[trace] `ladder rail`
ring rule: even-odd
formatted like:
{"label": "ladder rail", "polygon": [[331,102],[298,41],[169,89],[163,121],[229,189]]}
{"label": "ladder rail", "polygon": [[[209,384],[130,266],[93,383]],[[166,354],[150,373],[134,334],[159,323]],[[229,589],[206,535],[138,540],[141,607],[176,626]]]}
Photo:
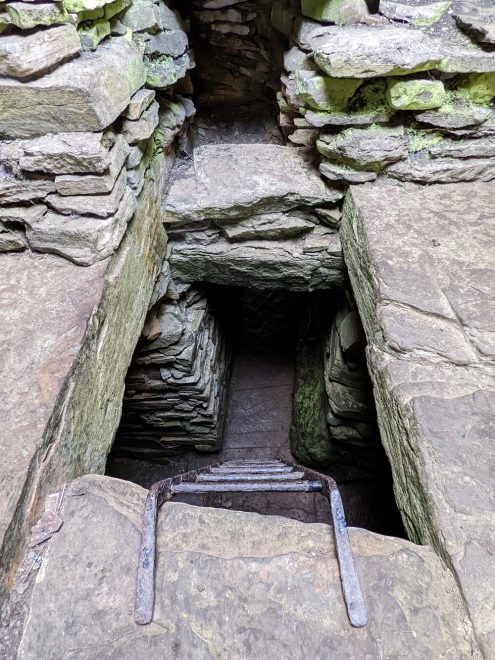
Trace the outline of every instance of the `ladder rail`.
{"label": "ladder rail", "polygon": [[[221,468],[224,464],[219,463],[155,483],[151,488],[146,499],[143,521],[136,589],[135,620],[137,624],[146,625],[152,621],[155,595],[156,533],[158,512],[161,505],[172,498],[176,494],[190,493],[263,492],[320,492],[327,498],[329,503],[343,595],[349,620],[353,627],[364,627],[367,623],[367,611],[350,543],[342,500],[336,482],[330,477],[296,464],[283,464],[304,475],[304,481],[277,480],[277,473],[269,474],[273,481],[260,480],[260,473],[251,479],[225,481],[228,470],[216,470],[212,473],[220,477],[222,481],[198,480],[199,475],[211,475],[213,468]],[[241,475],[235,470],[236,479]]]}

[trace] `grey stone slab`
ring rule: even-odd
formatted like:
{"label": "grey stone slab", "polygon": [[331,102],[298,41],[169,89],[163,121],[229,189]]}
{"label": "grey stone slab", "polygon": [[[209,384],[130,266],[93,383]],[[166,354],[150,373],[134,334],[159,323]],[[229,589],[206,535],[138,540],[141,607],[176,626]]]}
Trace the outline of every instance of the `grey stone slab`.
{"label": "grey stone slab", "polygon": [[35,75],[39,75],[64,61],[78,54],[81,49],[79,38],[75,27],[71,25],[52,27],[46,30],[28,34],[21,34],[3,35],[0,44],[0,76],[5,76],[23,79]]}
{"label": "grey stone slab", "polygon": [[19,175],[14,175],[9,171],[4,170],[0,165],[0,202],[2,205],[7,204],[15,204],[35,200],[42,200],[50,193],[54,192],[55,186],[53,180],[41,177],[34,177],[30,178]]}
{"label": "grey stone slab", "polygon": [[0,512],[1,573],[0,592],[2,596],[26,542],[26,533],[40,510],[43,496],[62,483],[83,473],[104,471],[108,451],[119,423],[125,375],[141,330],[156,277],[160,270],[165,244],[165,238],[156,203],[164,180],[158,168],[143,191],[134,219],[128,228],[116,258],[83,268],[52,254],[21,253],[0,255],[0,339],[2,358],[0,369],[1,413],[2,432],[0,442],[3,459],[1,467]]}
{"label": "grey stone slab", "polygon": [[100,133],[73,132],[69,133],[50,134],[30,140],[24,140],[16,142],[20,151],[19,160],[19,165],[22,170],[53,174],[92,173],[103,173],[109,165],[108,140]]}
{"label": "grey stone slab", "polygon": [[0,222],[9,222],[20,223],[29,226],[38,221],[47,211],[47,207],[42,204],[33,204],[35,205],[23,206],[16,206],[0,207]]}
{"label": "grey stone slab", "polygon": [[22,233],[14,231],[8,229],[0,228],[0,252],[16,252],[23,251],[27,246],[26,240]]}
{"label": "grey stone slab", "polygon": [[476,181],[489,181],[495,178],[495,162],[493,158],[466,158],[458,159],[449,157],[443,158],[430,158],[423,152],[411,155],[406,159],[386,167],[385,171],[387,175],[399,180],[420,183],[450,183]]}
{"label": "grey stone slab", "polygon": [[[110,193],[102,194],[61,195],[57,193],[51,194],[46,197],[46,203],[53,208],[63,214],[77,214],[83,216],[91,216],[106,217],[114,215],[118,209],[126,189],[127,171],[123,166],[118,176]],[[83,218],[80,222],[84,223]]]}
{"label": "grey stone slab", "polygon": [[318,151],[326,158],[339,161],[363,169],[380,169],[384,166],[402,159],[407,155],[405,134],[402,126],[396,127],[379,127],[347,129],[336,135],[321,134],[317,144]]}
{"label": "grey stone slab", "polygon": [[163,202],[165,222],[170,226],[212,218],[247,217],[255,213],[282,211],[300,206],[314,206],[337,201],[342,197],[342,192],[325,184],[320,178],[315,167],[299,149],[269,144],[224,144],[203,146],[194,150],[193,157],[189,163],[179,163],[172,175],[171,183]]}
{"label": "grey stone slab", "polygon": [[67,196],[72,195],[92,195],[110,193],[113,189],[117,178],[123,168],[130,151],[130,147],[125,139],[122,135],[118,135],[108,156],[109,165],[108,170],[101,174],[73,175],[60,175],[55,178],[56,189],[58,194]]}
{"label": "grey stone slab", "polygon": [[136,200],[131,190],[125,187],[125,178],[123,196],[113,215],[105,218],[88,216],[83,217],[76,215],[65,215],[53,212],[49,212],[39,221],[27,230],[27,236],[30,247],[35,251],[61,255],[80,265],[91,265],[108,257],[116,250],[120,243],[136,207]]}
{"label": "grey stone slab", "polygon": [[328,26],[313,34],[310,43],[311,50],[315,53],[314,58],[319,67],[329,75],[336,77],[366,78],[387,75],[403,74],[439,68],[444,56],[443,45],[441,41],[422,32],[402,27],[380,27],[358,26],[336,27]]}
{"label": "grey stone slab", "polygon": [[154,90],[145,89],[141,89],[133,96],[126,110],[121,114],[129,120],[138,120],[143,111],[147,109],[154,99],[156,94]]}
{"label": "grey stone slab", "polygon": [[90,476],[75,481],[67,490],[60,513],[65,523],[51,539],[29,601],[24,604],[29,611],[17,654],[22,660],[38,657],[40,645],[48,652],[69,655],[72,649],[84,649],[81,658],[114,656],[160,658],[178,656],[201,658],[226,657],[260,658],[268,655],[279,658],[308,656],[352,658],[361,657],[440,657],[455,649],[462,655],[478,658],[464,611],[451,576],[432,551],[401,540],[379,536],[361,529],[350,529],[350,536],[369,611],[369,625],[357,632],[349,625],[342,597],[338,567],[329,525],[307,524],[285,518],[174,503],[165,504],[159,515],[155,613],[152,625],[138,628],[133,620],[135,572],[145,491],[136,485],[106,477]]}
{"label": "grey stone slab", "polygon": [[359,184],[375,180],[377,177],[377,173],[373,171],[363,171],[354,169],[351,167],[326,161],[323,161],[320,165],[319,169],[323,177],[333,182],[342,182],[350,184]]}
{"label": "grey stone slab", "polygon": [[256,215],[238,222],[234,224],[217,222],[221,227],[223,223],[223,233],[231,242],[248,240],[249,239],[259,239],[276,240],[300,235],[314,229],[317,219],[313,216],[296,211],[296,212],[266,214],[262,215]]}
{"label": "grey stone slab", "polygon": [[110,125],[128,105],[132,96],[145,82],[144,66],[138,51],[124,38],[111,38],[93,52],[88,51],[76,59],[61,65],[54,71],[36,80],[23,82],[5,78],[0,79],[0,135],[6,138],[33,137],[49,133],[97,131]]}
{"label": "grey stone slab", "polygon": [[159,102],[153,101],[149,107],[143,111],[139,118],[135,120],[125,119],[122,125],[122,134],[129,144],[135,144],[141,142],[150,138],[159,122]]}
{"label": "grey stone slab", "polygon": [[487,658],[495,651],[495,617],[491,605],[495,568],[493,547],[495,524],[495,456],[492,439],[495,420],[495,343],[492,336],[495,319],[494,271],[491,255],[495,240],[492,185],[477,183],[425,187],[411,184],[400,187],[386,182],[352,189],[345,203],[341,234],[351,282],[368,340],[368,362],[374,387],[382,439],[391,462],[397,499],[408,534],[415,540],[433,545],[455,574],[473,622],[476,636]]}
{"label": "grey stone slab", "polygon": [[226,239],[218,237],[206,243],[201,237],[194,238],[194,233],[188,233],[188,240],[169,242],[169,258],[172,276],[178,282],[208,281],[213,283],[263,289],[283,288],[295,291],[310,291],[318,289],[326,289],[341,285],[345,279],[345,271],[338,234],[328,230],[327,234],[312,241],[313,232],[297,238],[281,240],[275,242],[251,239],[238,243],[231,243]]}

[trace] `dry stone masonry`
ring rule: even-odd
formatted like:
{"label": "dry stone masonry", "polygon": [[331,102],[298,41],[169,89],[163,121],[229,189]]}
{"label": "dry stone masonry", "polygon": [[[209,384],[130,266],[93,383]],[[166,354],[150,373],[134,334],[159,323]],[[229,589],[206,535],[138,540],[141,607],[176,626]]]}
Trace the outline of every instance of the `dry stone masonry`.
{"label": "dry stone masonry", "polygon": [[378,4],[359,0],[307,0],[302,2],[302,16],[294,18],[290,35],[292,47],[285,53],[282,89],[278,95],[281,127],[290,141],[299,145],[315,145],[321,156],[320,172],[328,181],[356,184],[374,180],[381,172],[398,180],[425,183],[488,180],[495,178],[494,166],[495,112],[493,105],[495,94],[495,55],[492,48],[495,11],[490,1],[470,2],[461,0],[427,3],[416,1],[405,3],[383,1]]}
{"label": "dry stone masonry", "polygon": [[[489,658],[495,656],[493,431],[495,414],[493,250],[493,180],[495,176],[495,10],[492,0],[139,0],[0,0],[0,346],[1,352],[0,597],[8,596],[0,620],[0,656],[10,658],[75,657],[333,657]],[[294,328],[280,328],[281,340],[298,335],[289,440],[291,452],[300,462],[354,479],[378,479],[392,470],[395,496],[410,542],[352,529],[350,534],[369,610],[369,626],[356,632],[347,623],[329,528],[251,514],[168,504],[160,515],[156,617],[149,629],[137,628],[131,615],[144,492],[132,483],[87,474],[102,473],[113,441],[149,459],[182,445],[205,452],[221,450],[233,344],[211,291],[240,288],[269,302],[281,292],[294,297]],[[55,490],[47,505],[59,527],[46,533],[38,523],[14,586],[15,574],[46,496]]]}
{"label": "dry stone masonry", "polygon": [[57,254],[86,266],[106,258],[116,250],[134,213],[144,183],[146,170],[160,153],[171,155],[170,145],[194,113],[193,101],[175,94],[173,86],[193,64],[189,58],[188,40],[181,17],[163,2],[130,3],[120,0],[114,3],[68,0],[68,2],[38,3],[11,2],[3,4],[0,22],[3,32],[0,42],[0,139],[0,246],[2,251],[21,251],[26,249]]}

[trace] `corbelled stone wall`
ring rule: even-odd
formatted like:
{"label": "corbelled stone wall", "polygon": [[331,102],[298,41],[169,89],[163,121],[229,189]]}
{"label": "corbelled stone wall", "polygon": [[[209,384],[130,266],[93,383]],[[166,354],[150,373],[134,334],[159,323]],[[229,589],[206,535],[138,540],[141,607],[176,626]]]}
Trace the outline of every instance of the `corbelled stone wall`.
{"label": "corbelled stone wall", "polygon": [[302,15],[294,16],[287,31],[293,45],[285,54],[281,90],[278,95],[281,127],[290,141],[298,145],[315,146],[321,156],[320,172],[328,181],[346,184],[357,184],[376,179],[380,173],[402,181],[437,183],[491,179],[495,177],[495,113],[492,100],[495,96],[494,7],[490,1],[473,3],[462,0],[427,4],[416,2],[403,3],[384,0],[378,4],[357,0],[302,0]]}
{"label": "corbelled stone wall", "polygon": [[148,167],[157,155],[170,153],[173,140],[183,130],[194,111],[192,100],[177,94],[174,86],[193,65],[184,24],[180,16],[162,1],[154,2],[68,0],[64,2],[39,3],[5,2],[0,13],[0,155],[0,252],[30,250],[57,254],[86,266],[106,258],[116,250],[136,209]]}

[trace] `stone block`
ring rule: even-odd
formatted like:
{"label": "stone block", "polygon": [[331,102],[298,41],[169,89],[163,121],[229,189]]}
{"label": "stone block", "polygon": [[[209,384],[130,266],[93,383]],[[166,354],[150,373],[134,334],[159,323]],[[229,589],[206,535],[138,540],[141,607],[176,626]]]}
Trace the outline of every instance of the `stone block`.
{"label": "stone block", "polygon": [[133,145],[146,140],[150,138],[159,122],[159,111],[160,107],[157,101],[153,101],[151,105],[145,110],[142,113],[138,119],[134,120],[124,119],[122,126],[122,134],[129,144]]}
{"label": "stone block", "polygon": [[340,112],[346,110],[348,103],[363,81],[350,78],[333,78],[326,76],[319,75],[315,72],[302,69],[297,69],[295,73],[295,93],[301,101],[314,109],[318,110],[334,112]]}
{"label": "stone block", "polygon": [[78,33],[83,50],[95,50],[101,41],[110,34],[111,30],[109,21],[102,19],[78,29]]}
{"label": "stone block", "polygon": [[423,79],[411,79],[405,80],[393,79],[388,82],[387,98],[391,107],[398,110],[425,110],[439,108],[445,103],[447,97],[443,82],[439,80]]}
{"label": "stone block", "polygon": [[38,75],[54,67],[64,61],[78,54],[81,48],[77,32],[73,25],[64,25],[27,34],[11,34],[3,35],[0,40],[0,76],[12,77],[22,79]]}
{"label": "stone block", "polygon": [[39,26],[50,26],[69,22],[69,18],[66,8],[62,2],[23,2],[15,1],[6,3],[5,8],[10,23],[22,30],[27,30],[35,28]]}
{"label": "stone block", "polygon": [[22,154],[19,159],[20,168],[25,171],[42,172],[50,174],[95,173],[102,173],[109,167],[109,159],[108,140],[103,133],[92,133],[80,132],[78,133],[66,133],[52,134],[29,140],[19,141],[19,147]]}
{"label": "stone block", "polygon": [[359,23],[366,19],[369,15],[368,3],[364,0],[302,0],[302,14],[317,21],[325,23],[334,23],[339,25],[343,25],[351,23]]}
{"label": "stone block", "polygon": [[132,97],[128,106],[122,114],[126,118],[130,120],[135,120],[139,119],[144,110],[148,108],[154,99],[156,94],[154,90],[145,89],[141,89]]}
{"label": "stone block", "polygon": [[338,161],[355,167],[359,169],[367,169],[378,170],[391,163],[401,160],[407,156],[406,139],[404,130],[402,126],[390,127],[351,128],[337,134],[321,134],[317,144],[318,151],[326,158]]}
{"label": "stone block", "polygon": [[93,52],[89,52],[74,60],[61,65],[54,71],[37,80],[24,82],[4,78],[0,79],[0,136],[6,138],[33,137],[49,133],[98,131],[110,125],[128,105],[133,94],[144,84],[145,74],[141,56],[125,38],[112,38]]}
{"label": "stone block", "polygon": [[124,166],[120,172],[110,193],[104,194],[61,195],[56,193],[46,196],[46,203],[63,214],[71,215],[76,214],[102,217],[106,217],[114,215],[119,207],[126,188],[127,172]]}
{"label": "stone block", "polygon": [[57,193],[66,196],[89,195],[96,195],[110,193],[113,189],[117,178],[123,168],[130,151],[128,144],[122,135],[118,135],[113,146],[108,155],[109,165],[108,170],[101,174],[73,175],[63,175],[55,177],[55,182]]}

